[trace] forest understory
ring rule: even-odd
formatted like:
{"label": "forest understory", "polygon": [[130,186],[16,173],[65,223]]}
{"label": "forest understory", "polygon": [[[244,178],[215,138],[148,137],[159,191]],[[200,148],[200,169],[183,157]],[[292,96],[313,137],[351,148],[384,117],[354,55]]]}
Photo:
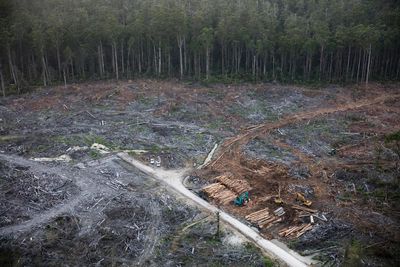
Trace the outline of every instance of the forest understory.
{"label": "forest understory", "polygon": [[[259,231],[265,238],[280,240],[299,253],[314,257],[318,266],[397,266],[400,262],[400,209],[399,205],[400,189],[400,88],[397,83],[342,87],[334,85],[316,88],[272,84],[204,85],[196,83],[144,79],[140,80],[98,82],[39,88],[25,94],[0,98],[0,265],[5,266],[151,266],[238,265],[263,266],[282,265],[279,261],[264,256],[260,250],[225,227],[218,228],[217,216],[198,209],[155,180],[120,160],[116,154],[122,151],[150,166],[150,159],[159,160],[160,168],[175,170],[190,168],[185,184],[194,192]],[[250,202],[240,207],[208,197],[201,188],[214,182],[219,175],[229,175],[250,184]],[[271,212],[282,206],[285,212],[278,223],[267,229],[252,224],[245,216],[267,207]],[[278,235],[285,228],[308,223],[312,214],[315,220],[310,230],[298,237]],[[205,167],[198,169],[216,143],[218,147],[210,162]],[[296,196],[298,192],[313,203],[305,207]],[[312,210],[311,214],[304,211],[304,207]],[[283,203],[274,201],[279,196]]]}

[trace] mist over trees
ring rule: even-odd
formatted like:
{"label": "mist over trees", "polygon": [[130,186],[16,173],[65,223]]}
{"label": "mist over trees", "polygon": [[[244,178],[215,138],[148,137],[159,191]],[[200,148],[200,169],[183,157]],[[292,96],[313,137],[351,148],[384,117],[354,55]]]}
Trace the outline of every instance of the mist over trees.
{"label": "mist over trees", "polygon": [[89,79],[131,79],[139,76],[208,79],[215,77],[220,79],[233,78],[260,81],[276,81],[295,82],[302,81],[349,82],[366,83],[370,80],[398,80],[400,69],[400,8],[396,0],[176,0],[0,0],[0,76],[2,93],[8,88],[18,91],[29,85],[49,85]]}

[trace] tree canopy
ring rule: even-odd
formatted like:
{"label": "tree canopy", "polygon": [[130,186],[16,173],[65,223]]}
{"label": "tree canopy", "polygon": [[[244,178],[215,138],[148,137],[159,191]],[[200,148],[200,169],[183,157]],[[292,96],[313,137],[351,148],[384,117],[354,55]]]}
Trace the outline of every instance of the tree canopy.
{"label": "tree canopy", "polygon": [[367,82],[371,80],[398,80],[400,69],[400,6],[393,0],[204,0],[13,0],[0,0],[0,68],[2,83],[19,89],[34,84],[48,84],[89,79],[116,78],[132,78],[137,76],[184,77],[207,79],[214,76],[265,81],[297,81],[320,80],[330,82]]}

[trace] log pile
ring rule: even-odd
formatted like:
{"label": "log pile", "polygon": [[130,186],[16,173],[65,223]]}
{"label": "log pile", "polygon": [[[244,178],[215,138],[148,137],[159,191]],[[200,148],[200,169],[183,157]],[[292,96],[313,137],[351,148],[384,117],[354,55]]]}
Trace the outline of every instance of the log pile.
{"label": "log pile", "polygon": [[217,200],[221,203],[224,204],[228,204],[228,203],[233,201],[237,196],[235,193],[228,189],[224,189],[213,196],[212,197]]}
{"label": "log pile", "polygon": [[214,199],[223,204],[226,204],[234,200],[237,196],[237,194],[236,194],[230,190],[220,183],[214,183],[207,186],[206,186],[202,189],[209,197]]}
{"label": "log pile", "polygon": [[279,235],[283,237],[287,237],[298,238],[306,232],[312,229],[312,224],[301,224],[303,225],[296,226],[292,226],[288,228],[284,229],[279,232]]}
{"label": "log pile", "polygon": [[247,191],[250,191],[251,189],[250,185],[249,184],[246,180],[233,179],[230,175],[222,175],[215,178],[215,179],[233,191],[240,195],[241,194]]}
{"label": "log pile", "polygon": [[203,191],[209,195],[209,196],[213,195],[218,192],[226,188],[225,187],[225,186],[219,183],[215,183],[208,185],[204,187],[203,187],[202,191]]}
{"label": "log pile", "polygon": [[282,219],[274,215],[269,213],[268,208],[266,208],[252,213],[244,217],[252,223],[257,225],[259,228],[263,228],[267,229],[279,222],[283,220]]}

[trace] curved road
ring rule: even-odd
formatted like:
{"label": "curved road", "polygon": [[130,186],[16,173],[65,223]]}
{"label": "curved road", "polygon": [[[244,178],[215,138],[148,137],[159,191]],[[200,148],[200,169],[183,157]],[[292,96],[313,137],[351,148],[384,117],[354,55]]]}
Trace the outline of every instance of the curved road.
{"label": "curved road", "polygon": [[308,266],[312,264],[310,260],[294,253],[290,253],[270,241],[265,239],[257,233],[257,232],[247,225],[223,211],[217,208],[193,193],[182,184],[182,179],[184,175],[189,169],[175,170],[154,169],[129,156],[127,153],[118,153],[118,157],[147,174],[165,183],[173,189],[185,197],[192,200],[196,205],[213,213],[219,212],[221,220],[235,229],[245,236],[263,250],[269,255],[280,260],[289,266],[294,266],[299,267]]}

